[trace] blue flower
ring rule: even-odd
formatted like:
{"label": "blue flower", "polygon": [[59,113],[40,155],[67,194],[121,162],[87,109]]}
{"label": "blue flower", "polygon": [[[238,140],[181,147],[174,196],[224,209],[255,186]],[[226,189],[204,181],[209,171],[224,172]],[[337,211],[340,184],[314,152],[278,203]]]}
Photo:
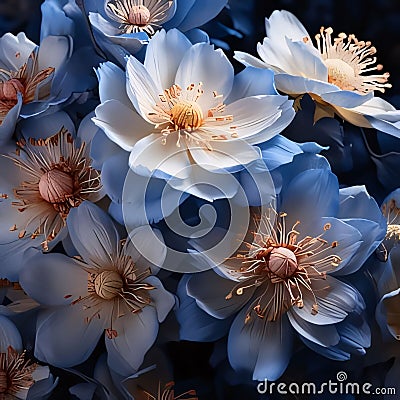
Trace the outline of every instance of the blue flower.
{"label": "blue flower", "polygon": [[[346,360],[352,353],[363,354],[370,341],[369,328],[363,316],[364,300],[356,289],[338,278],[358,270],[384,237],[386,232],[386,223],[375,201],[369,196],[364,187],[354,187],[339,189],[337,178],[330,171],[326,161],[320,156],[302,154],[295,157],[293,163],[281,167],[283,186],[277,200],[277,209],[270,207],[262,215],[255,212],[245,240],[236,253],[215,268],[211,259],[207,263],[216,270],[191,275],[186,283],[186,292],[203,311],[218,319],[234,318],[228,337],[228,355],[230,363],[235,370],[248,372],[257,380],[277,380],[286,368],[291,358],[294,333],[298,333],[302,341],[310,348],[331,359]],[[192,255],[199,261],[204,260],[204,246],[200,239],[192,242],[200,253]],[[220,333],[224,326],[218,325]]]}
{"label": "blue flower", "polygon": [[[100,7],[91,1],[85,1],[86,9],[89,13],[89,19],[95,30],[96,35],[102,48],[113,51],[110,47],[117,45],[122,47],[131,54],[137,53],[160,28],[169,29],[176,28],[192,37],[200,37],[201,33],[194,29],[204,24],[217,15],[223,8],[228,0],[196,0],[189,2],[182,0],[144,0],[139,2],[135,0],[105,0],[104,7]],[[203,31],[203,36],[208,37]]]}
{"label": "blue flower", "polygon": [[21,137],[17,144],[3,149],[6,154],[0,155],[0,165],[3,173],[0,179],[0,192],[2,196],[0,203],[0,214],[2,223],[0,231],[0,252],[3,262],[0,268],[0,276],[16,282],[21,267],[25,264],[24,251],[30,247],[39,247],[47,251],[67,235],[65,220],[71,208],[76,207],[86,199],[97,201],[104,196],[101,185],[99,173],[91,167],[91,161],[89,157],[90,144],[83,141],[81,135],[76,137],[74,125],[66,113],[60,112],[46,116],[30,118],[20,125]]}
{"label": "blue flower", "polygon": [[13,322],[2,314],[0,310],[0,350],[1,380],[1,396],[6,399],[17,399],[36,400],[47,399],[57,384],[59,379],[54,380],[53,376],[50,373],[49,367],[39,365],[36,363],[30,362],[26,358],[25,352],[22,351],[22,338],[17,328]]}
{"label": "blue flower", "polygon": [[[119,234],[111,218],[103,211],[92,203],[85,202],[70,212],[67,221],[70,237],[81,259],[70,258],[61,254],[46,254],[33,250],[25,269],[21,272],[20,282],[25,291],[33,298],[48,308],[39,314],[36,335],[35,356],[39,359],[57,366],[68,367],[81,363],[89,357],[101,336],[106,332],[106,344],[109,366],[120,375],[128,376],[139,368],[147,351],[153,344],[157,336],[159,322],[163,321],[175,303],[174,296],[164,289],[159,279],[153,276],[162,264],[165,257],[165,247],[161,237],[144,226],[130,233],[130,239],[121,243]],[[151,246],[152,260],[145,259],[141,254]]]}
{"label": "blue flower", "polygon": [[72,94],[81,93],[95,88],[97,84],[96,76],[93,72],[93,68],[97,66],[103,59],[103,55],[93,42],[86,17],[78,6],[75,0],[46,0],[41,4],[42,20],[40,32],[41,42],[48,36],[67,36],[73,38],[73,46],[70,57],[67,64],[61,89],[68,97]]}
{"label": "blue flower", "polygon": [[72,43],[71,38],[62,36],[49,36],[43,40],[40,46],[34,44],[22,32],[16,36],[8,33],[0,38],[0,65],[1,69],[0,80],[0,143],[4,143],[12,136],[17,120],[20,115],[24,118],[44,112],[52,105],[59,104],[67,98],[61,91],[62,79],[65,73],[65,65],[71,55]]}
{"label": "blue flower", "polygon": [[381,64],[375,65],[376,60],[374,56],[376,49],[368,42],[360,41],[353,35],[339,34],[338,38],[332,39],[333,28],[321,28],[320,34],[316,35],[317,47],[313,45],[310,36],[304,27],[294,15],[286,11],[274,11],[266,23],[266,31],[267,35],[262,44],[258,43],[257,50],[262,61],[244,52],[235,52],[235,58],[244,64],[262,68],[271,68],[275,73],[275,81],[279,90],[296,98],[308,92],[316,103],[315,121],[323,117],[332,117],[336,114],[354,125],[368,128],[372,127],[392,135],[399,137],[400,119],[400,112],[387,102],[382,99],[373,96],[374,91],[383,92],[392,85],[387,82],[389,73],[367,75],[365,73],[382,70]]}

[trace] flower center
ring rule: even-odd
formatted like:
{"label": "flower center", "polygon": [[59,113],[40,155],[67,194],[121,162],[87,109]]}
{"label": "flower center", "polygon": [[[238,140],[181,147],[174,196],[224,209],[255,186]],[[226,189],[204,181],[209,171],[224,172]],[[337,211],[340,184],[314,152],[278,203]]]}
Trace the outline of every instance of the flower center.
{"label": "flower center", "polygon": [[18,79],[12,78],[7,81],[3,82],[0,82],[0,101],[10,101],[16,103],[17,101],[17,96],[18,92],[22,93],[23,95],[24,91],[24,85]]}
{"label": "flower center", "polygon": [[126,34],[144,32],[150,36],[154,36],[156,30],[160,29],[163,23],[167,18],[174,1],[170,0],[107,0],[106,2],[105,11],[110,18],[120,24],[119,28],[122,34]]}
{"label": "flower center", "polygon": [[141,5],[135,5],[129,10],[128,20],[130,24],[135,25],[139,27],[143,27],[147,25],[150,19],[150,12],[145,6]]}
{"label": "flower center", "polygon": [[2,370],[0,370],[0,394],[3,394],[7,392],[8,386],[8,377],[6,372]]}
{"label": "flower center", "polygon": [[[340,257],[332,253],[332,249],[338,246],[337,242],[330,243],[323,238],[323,233],[316,237],[306,236],[302,240],[297,240],[299,233],[295,228],[301,223],[297,221],[290,229],[287,229],[285,219],[287,213],[281,213],[277,215],[275,210],[270,209],[268,214],[257,218],[258,228],[263,227],[263,233],[260,229],[254,233],[254,243],[245,243],[249,250],[238,254],[233,258],[241,260],[242,265],[238,270],[236,262],[234,267],[229,268],[229,259],[226,263],[229,272],[238,283],[226,297],[227,301],[235,295],[242,295],[247,290],[251,288],[255,291],[255,298],[249,308],[246,318],[245,323],[249,321],[253,312],[260,318],[265,318],[269,321],[275,321],[292,306],[303,308],[304,304],[303,298],[304,292],[309,292],[315,300],[310,311],[313,315],[318,314],[318,306],[313,289],[313,281],[319,279],[326,279],[326,273],[335,269],[341,261]],[[332,225],[328,223],[323,226],[324,232],[330,229]]]}
{"label": "flower center", "polygon": [[[91,314],[85,318],[88,323],[95,318],[101,318],[105,303],[111,304],[112,310],[110,324],[106,331],[107,336],[111,339],[119,335],[113,328],[113,320],[128,314],[141,312],[143,308],[151,304],[152,300],[149,292],[157,288],[143,281],[152,274],[150,269],[141,269],[137,268],[131,257],[124,253],[125,241],[121,241],[122,245],[117,254],[110,254],[109,259],[103,260],[98,260],[95,265],[89,265],[82,262],[81,268],[88,273],[87,287],[88,291],[87,296],[80,296],[71,302],[71,305],[82,304],[84,310],[88,310]],[[65,294],[66,299],[73,296],[70,294]],[[105,308],[109,311],[109,305]],[[104,267],[101,265],[104,261]]]}
{"label": "flower center", "polygon": [[120,292],[124,285],[123,280],[121,276],[117,271],[109,270],[105,270],[100,273],[95,277],[94,284],[95,291],[98,296],[105,300],[110,300],[117,296]]}
{"label": "flower center", "polygon": [[290,278],[297,272],[298,268],[297,260],[296,256],[293,251],[283,247],[274,248],[270,253],[266,269],[279,278],[284,279]]}
{"label": "flower center", "polygon": [[32,374],[37,367],[37,364],[33,363],[25,359],[25,352],[20,354],[16,350],[9,346],[6,353],[0,353],[0,399],[16,398],[19,396],[16,396],[20,391],[29,389],[34,384],[34,380]]}
{"label": "flower center", "polygon": [[71,134],[63,128],[55,135],[46,139],[21,139],[18,143],[18,147],[15,154],[8,156],[21,171],[25,179],[21,182],[19,186],[13,189],[15,201],[10,204],[24,215],[24,225],[15,224],[8,229],[12,232],[19,230],[18,238],[22,239],[28,234],[33,240],[40,235],[44,235],[44,240],[42,244],[44,250],[48,250],[48,242],[54,239],[58,233],[65,225],[65,221],[71,208],[79,206],[84,200],[96,201],[99,197],[98,193],[101,189],[100,174],[95,170],[91,168],[91,162],[85,142],[77,147]]}
{"label": "flower center", "polygon": [[[221,101],[223,96],[214,91],[208,98],[211,104],[204,113],[199,103],[200,97],[204,94],[202,81],[197,84],[192,83],[184,89],[176,84],[165,90],[159,97],[160,101],[154,105],[152,112],[148,113],[148,117],[163,136],[162,143],[166,144],[167,137],[174,132],[178,132],[177,147],[180,147],[180,141],[182,136],[212,151],[212,141],[228,140],[227,134],[215,133],[205,127],[206,123],[214,127],[220,124],[225,124],[233,120],[233,115],[228,115],[224,114],[225,108],[225,104]],[[236,127],[230,126],[231,137],[237,138]]]}
{"label": "flower center", "polygon": [[53,204],[62,203],[66,201],[66,199],[72,195],[74,190],[74,181],[70,174],[64,172],[57,169],[52,169],[44,174],[40,179],[39,184],[39,191],[42,198],[48,202]]}
{"label": "flower center", "polygon": [[194,101],[181,101],[173,106],[170,112],[171,119],[174,125],[176,130],[181,129],[188,129],[192,130],[196,129],[200,127],[203,121],[203,114],[201,109],[199,105]]}
{"label": "flower center", "polygon": [[322,27],[319,34],[315,36],[317,42],[317,46],[328,69],[328,82],[337,86],[343,90],[356,91],[364,94],[376,90],[384,93],[385,88],[390,88],[391,84],[387,83],[389,77],[389,73],[366,75],[362,74],[374,71],[381,71],[384,67],[380,64],[374,65],[378,61],[375,56],[376,48],[372,46],[371,42],[360,41],[353,35],[347,35],[341,32],[336,39],[335,37],[332,44],[332,36],[333,31],[330,27],[325,29]]}

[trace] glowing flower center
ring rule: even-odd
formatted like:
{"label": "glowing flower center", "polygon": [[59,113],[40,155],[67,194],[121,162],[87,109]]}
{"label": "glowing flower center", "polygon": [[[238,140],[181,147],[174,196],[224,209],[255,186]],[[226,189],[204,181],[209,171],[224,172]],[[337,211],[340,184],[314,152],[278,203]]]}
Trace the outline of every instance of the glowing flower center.
{"label": "glowing flower center", "polygon": [[94,285],[95,291],[99,297],[106,300],[110,300],[117,296],[120,292],[124,285],[123,280],[119,273],[117,271],[107,270],[98,274],[94,280]]}
{"label": "glowing flower center", "polygon": [[182,129],[188,129],[193,130],[198,128],[201,126],[203,119],[203,114],[201,109],[199,105],[194,101],[183,101],[174,105],[170,111],[171,120],[175,126],[175,130]]}
{"label": "glowing flower center", "polygon": [[[283,247],[274,248],[270,253],[268,260],[266,264],[265,269],[276,276],[281,279],[286,279],[291,277],[297,272],[298,268],[297,260],[296,256],[293,251]],[[261,251],[257,256],[264,258]]]}
{"label": "glowing flower center", "polygon": [[16,71],[8,71],[0,68],[0,125],[10,110],[17,102],[17,94],[19,91],[22,95],[22,101],[24,105],[33,101],[42,100],[46,98],[50,95],[52,81],[55,71],[52,66],[42,70],[38,70],[37,50],[34,50],[30,55],[27,62]]}
{"label": "glowing flower center", "polygon": [[[275,210],[271,209],[267,215],[255,218],[258,226],[263,228],[263,232],[259,231],[254,233],[254,243],[245,243],[249,250],[238,254],[233,258],[241,261],[241,267],[237,270],[237,266],[230,268],[227,260],[228,273],[232,275],[238,283],[226,297],[227,301],[235,295],[242,295],[248,289],[256,290],[256,298],[250,306],[245,322],[249,321],[253,312],[260,318],[265,318],[269,321],[275,321],[293,305],[301,309],[304,305],[303,296],[305,291],[313,297],[314,303],[310,312],[314,315],[318,313],[318,306],[313,289],[313,281],[319,279],[326,279],[326,273],[335,269],[341,261],[340,257],[332,253],[332,249],[338,246],[337,242],[328,243],[323,237],[323,233],[316,237],[306,236],[302,240],[297,240],[299,233],[296,229],[300,222],[296,222],[291,229],[286,229],[285,212],[277,215]],[[324,232],[328,231],[332,227],[329,223],[324,225]]]}
{"label": "glowing flower center", "polygon": [[[193,141],[198,145],[203,146],[209,150],[212,150],[211,141],[228,140],[227,134],[216,133],[212,132],[210,128],[220,124],[225,124],[233,120],[233,115],[224,115],[225,108],[225,104],[221,101],[223,96],[214,91],[210,100],[212,102],[211,106],[203,111],[198,100],[204,94],[203,85],[201,82],[196,85],[192,83],[184,89],[176,84],[165,90],[159,97],[160,101],[154,105],[153,110],[148,115],[150,121],[154,122],[156,130],[158,128],[163,136],[162,144],[166,144],[167,137],[173,133],[178,132],[177,146],[180,147],[180,141],[182,136],[187,139]],[[235,131],[236,127],[231,126],[231,137],[237,138],[238,134]]]}
{"label": "glowing flower center", "polygon": [[68,173],[61,171],[57,169],[54,169],[47,172],[40,178],[39,185],[39,192],[43,199],[50,203],[61,203],[65,202],[67,198],[73,194],[74,186],[74,182],[72,177]]}
{"label": "glowing flower center", "polygon": [[138,27],[142,27],[148,24],[148,23],[150,19],[150,13],[148,9],[142,5],[134,5],[129,12],[128,21],[133,25],[137,25]]}
{"label": "glowing flower center", "polygon": [[[84,310],[89,310],[90,314],[86,319],[88,323],[94,318],[110,318],[109,326],[106,330],[106,334],[110,339],[115,337],[119,334],[113,328],[113,320],[130,313],[140,313],[144,307],[149,306],[152,302],[149,292],[156,288],[143,280],[151,275],[151,269],[138,269],[130,256],[124,253],[124,241],[122,241],[122,245],[117,254],[110,254],[108,259],[102,260],[98,260],[96,264],[90,265],[83,262],[80,263],[81,268],[88,273],[88,277],[87,286],[88,290],[87,295],[83,297],[79,297],[72,301],[72,305],[82,304]],[[70,298],[71,294],[66,294],[64,298]],[[110,308],[110,304],[113,312],[109,313]],[[105,311],[106,315],[102,315]]]}
{"label": "glowing flower center", "polygon": [[[24,180],[19,187],[14,188],[14,198],[17,199],[10,204],[26,215],[26,226],[20,226],[16,224],[9,228],[11,232],[19,230],[19,237],[24,238],[28,233],[33,240],[39,235],[44,235],[43,249],[47,250],[49,241],[53,240],[57,234],[65,225],[66,218],[71,208],[79,206],[84,200],[97,200],[98,194],[101,188],[100,179],[100,174],[89,166],[91,162],[84,142],[77,148],[71,134],[64,129],[46,140],[24,139],[20,141],[15,155],[9,156],[19,168],[29,175],[29,179]],[[23,158],[19,156],[21,152],[25,153]]]}
{"label": "glowing flower center", "polygon": [[375,65],[377,60],[375,56],[376,48],[372,46],[370,42],[359,41],[354,35],[347,35],[341,32],[338,37],[332,40],[332,28],[325,29],[322,27],[319,34],[316,35],[317,46],[328,69],[328,82],[337,86],[343,90],[356,91],[360,93],[368,93],[375,90],[382,92],[391,87],[387,82],[389,77],[389,73],[369,75],[362,74],[373,71],[382,71],[382,64]]}
{"label": "glowing flower center", "polygon": [[107,0],[105,9],[108,16],[113,20],[119,23],[122,33],[132,33],[145,32],[150,36],[154,35],[156,29],[160,29],[163,23],[167,18],[169,11],[173,4],[173,0]]}
{"label": "glowing flower center", "polygon": [[0,82],[0,101],[11,101],[16,103],[17,101],[17,96],[18,92],[22,93],[23,95],[24,91],[24,85],[17,79],[13,78],[5,82]]}
{"label": "glowing flower center", "polygon": [[25,361],[25,351],[21,354],[9,346],[6,353],[0,353],[0,398],[3,399],[14,398],[15,395],[22,390],[27,390],[33,385],[34,381],[32,375],[33,371],[37,368],[37,364],[31,363],[29,360]]}

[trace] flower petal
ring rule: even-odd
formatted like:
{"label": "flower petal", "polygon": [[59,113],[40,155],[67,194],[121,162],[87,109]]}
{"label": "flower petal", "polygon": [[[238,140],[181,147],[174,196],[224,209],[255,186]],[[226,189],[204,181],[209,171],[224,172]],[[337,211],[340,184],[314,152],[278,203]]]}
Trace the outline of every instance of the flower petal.
{"label": "flower petal", "polygon": [[106,337],[106,346],[108,354],[108,364],[114,371],[123,376],[128,376],[137,371],[142,363],[146,353],[154,343],[158,333],[158,323],[156,310],[152,307],[148,306],[138,313],[130,313],[116,319],[113,323],[113,328],[117,333],[117,337],[110,339]]}
{"label": "flower petal", "polygon": [[315,301],[310,292],[303,292],[304,300],[304,307],[300,308],[293,306],[290,311],[310,323],[318,325],[323,325],[334,324],[343,321],[350,312],[362,309],[365,307],[363,299],[357,290],[350,286],[328,275],[325,280],[314,280],[312,285],[318,306],[318,313],[314,315],[310,312]]}
{"label": "flower petal", "polygon": [[154,111],[153,108],[159,101],[159,96],[165,88],[159,88],[150,75],[142,63],[139,62],[135,57],[131,56],[128,60],[126,67],[126,75],[127,79],[126,84],[126,90],[130,99],[137,111],[146,121],[151,122],[147,116]]}
{"label": "flower petal", "polygon": [[274,82],[274,75],[273,71],[266,69],[250,67],[246,67],[245,69],[235,76],[232,90],[229,96],[226,100],[227,105],[235,101],[247,97],[261,95],[277,95]]}
{"label": "flower petal", "polygon": [[227,0],[204,0],[200,1],[195,1],[194,4],[190,9],[181,23],[177,26],[181,32],[185,32],[196,27],[200,26],[204,24],[219,14],[219,12],[223,9],[227,2]]}
{"label": "flower petal", "polygon": [[331,171],[315,169],[317,170],[307,170],[299,174],[286,185],[282,190],[282,203],[280,209],[283,212],[287,213],[287,226],[292,227],[298,219],[301,224],[298,229],[301,230],[302,235],[310,235],[309,227],[314,225],[316,221],[323,217],[336,215],[339,207],[339,187],[337,177]]}
{"label": "flower petal", "polygon": [[266,379],[270,381],[275,381],[283,374],[289,362],[292,352],[292,330],[286,316],[276,321],[271,322],[257,317],[246,324],[244,323],[247,310],[243,310],[237,316],[234,321],[231,328],[228,339],[228,354],[229,362],[236,371],[244,370],[252,373],[254,380],[262,381]]}
{"label": "flower petal", "polygon": [[167,316],[176,303],[175,296],[166,290],[159,279],[155,276],[151,276],[146,278],[145,282],[150,284],[156,288],[150,291],[150,295],[154,304],[156,308],[158,320],[160,323],[164,321]]}
{"label": "flower petal", "polygon": [[215,341],[225,336],[228,332],[233,318],[229,318],[221,320],[213,317],[198,307],[195,300],[186,294],[186,288],[187,280],[190,279],[191,275],[184,275],[178,285],[177,294],[179,297],[179,306],[176,311],[176,316],[180,326],[180,339],[183,340],[207,342]]}
{"label": "flower petal", "polygon": [[289,320],[292,325],[300,335],[313,342],[325,347],[333,346],[339,343],[340,337],[336,329],[334,324],[330,325],[318,325],[310,323],[302,318],[297,314],[290,309],[287,313]]}
{"label": "flower petal", "polygon": [[103,265],[109,262],[110,256],[118,254],[119,240],[119,234],[110,216],[96,205],[85,200],[79,207],[71,209],[67,218],[67,224],[70,236],[74,246],[85,261],[89,263],[93,261],[99,265]]}
{"label": "flower petal", "polygon": [[97,117],[92,119],[94,123],[102,129],[111,140],[127,151],[131,151],[136,142],[151,133],[153,126],[148,123],[132,109],[126,106],[117,100],[108,100],[98,106],[97,105],[95,112]]}
{"label": "flower petal", "polygon": [[80,297],[84,297],[87,293],[88,276],[86,271],[80,267],[77,261],[62,254],[44,254],[39,250],[32,250],[26,254],[26,259],[27,263],[20,275],[20,283],[28,295],[41,304],[57,306],[69,304]]}
{"label": "flower petal", "polygon": [[[213,46],[205,43],[199,43],[192,46],[185,54],[181,62],[177,71],[175,82],[183,88],[187,87],[191,84],[203,83],[203,89],[206,94],[216,92],[225,99],[229,94],[232,88],[234,76],[233,67],[221,49],[215,50]],[[201,96],[198,103],[201,104]],[[209,71],[213,71],[212,75]]]}
{"label": "flower petal", "polygon": [[126,93],[126,75],[124,71],[120,68],[114,64],[110,62],[104,62],[96,69],[96,73],[99,83],[99,93],[100,101],[103,103],[109,100],[117,100],[121,103],[128,107],[133,106],[129,98]]}
{"label": "flower petal", "polygon": [[18,351],[22,351],[23,349],[21,336],[16,326],[11,320],[4,316],[0,314],[0,353],[6,353],[9,346],[11,346]]}
{"label": "flower petal", "polygon": [[235,293],[233,295],[229,300],[225,298],[227,297],[238,283],[235,281],[223,278],[211,270],[194,274],[188,279],[187,286],[187,294],[195,299],[198,306],[203,310],[212,316],[219,319],[225,319],[238,312],[250,299],[254,292],[251,288],[247,289],[240,296]]}
{"label": "flower petal", "polygon": [[41,312],[38,317],[35,348],[35,357],[42,361],[58,367],[70,367],[84,362],[90,355],[96,346],[100,337],[102,336],[105,325],[104,319],[92,318],[89,323],[85,320],[89,313],[83,309],[79,303],[75,305],[46,310]]}
{"label": "flower petal", "polygon": [[259,149],[250,145],[244,141],[240,140],[228,141],[215,141],[211,143],[212,150],[205,149],[203,146],[196,146],[189,142],[189,151],[194,160],[198,165],[207,170],[218,170],[222,172],[225,170],[230,170],[235,167],[246,165],[256,160],[261,158],[261,153]]}
{"label": "flower petal", "polygon": [[[175,78],[179,65],[187,50],[191,47],[191,43],[181,32],[176,29],[172,29],[167,32],[164,30],[159,31],[155,34],[147,47],[144,65],[150,76],[153,77],[155,83],[160,92],[171,87],[175,82]],[[170,57],[172,53],[174,57]]]}
{"label": "flower petal", "polygon": [[177,133],[169,135],[165,144],[162,143],[162,135],[158,134],[152,134],[138,141],[132,150],[129,161],[129,164],[133,171],[142,175],[147,175],[157,170],[164,174],[156,177],[174,177],[180,179],[184,179],[188,177],[190,173],[190,168],[191,163],[189,159],[188,154],[185,148],[177,147],[176,143],[178,139]]}

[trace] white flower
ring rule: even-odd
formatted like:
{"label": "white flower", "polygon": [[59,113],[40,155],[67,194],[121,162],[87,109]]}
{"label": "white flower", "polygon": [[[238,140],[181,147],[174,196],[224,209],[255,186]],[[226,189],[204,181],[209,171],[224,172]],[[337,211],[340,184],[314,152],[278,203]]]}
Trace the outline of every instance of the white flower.
{"label": "white flower", "polygon": [[310,36],[304,27],[294,15],[286,11],[274,11],[269,19],[266,19],[266,37],[263,42],[258,44],[257,50],[261,60],[242,52],[235,52],[235,58],[244,64],[262,68],[271,68],[275,73],[275,78],[277,89],[296,98],[307,92],[316,103],[315,121],[323,117],[333,117],[335,113],[351,123],[358,126],[369,128],[373,127],[398,137],[400,126],[399,122],[400,116],[399,112],[387,102],[379,98],[373,98],[374,91],[384,92],[386,88],[390,88],[391,84],[387,83],[390,73],[379,73],[383,68],[381,64],[376,64],[376,48],[372,46],[371,42],[360,41],[352,34],[340,33],[337,38],[332,38],[333,28],[321,28],[320,33],[315,36],[317,47],[313,45]]}
{"label": "white flower", "polygon": [[277,95],[271,83],[271,92],[263,95],[242,95],[245,89],[235,88],[233,67],[221,50],[214,50],[213,46],[203,43],[192,45],[178,30],[172,30],[167,33],[160,31],[151,39],[143,64],[133,57],[128,58],[126,72],[126,94],[122,93],[125,79],[122,71],[110,63],[103,64],[99,70],[101,105],[97,107],[94,122],[105,131],[108,137],[124,149],[131,152],[129,164],[135,172],[146,174],[157,170],[166,175],[184,179],[188,177],[191,165],[199,165],[212,170],[221,170],[247,164],[262,157],[259,149],[250,145],[264,142],[276,135],[288,125],[294,116],[291,102],[285,97]]}

